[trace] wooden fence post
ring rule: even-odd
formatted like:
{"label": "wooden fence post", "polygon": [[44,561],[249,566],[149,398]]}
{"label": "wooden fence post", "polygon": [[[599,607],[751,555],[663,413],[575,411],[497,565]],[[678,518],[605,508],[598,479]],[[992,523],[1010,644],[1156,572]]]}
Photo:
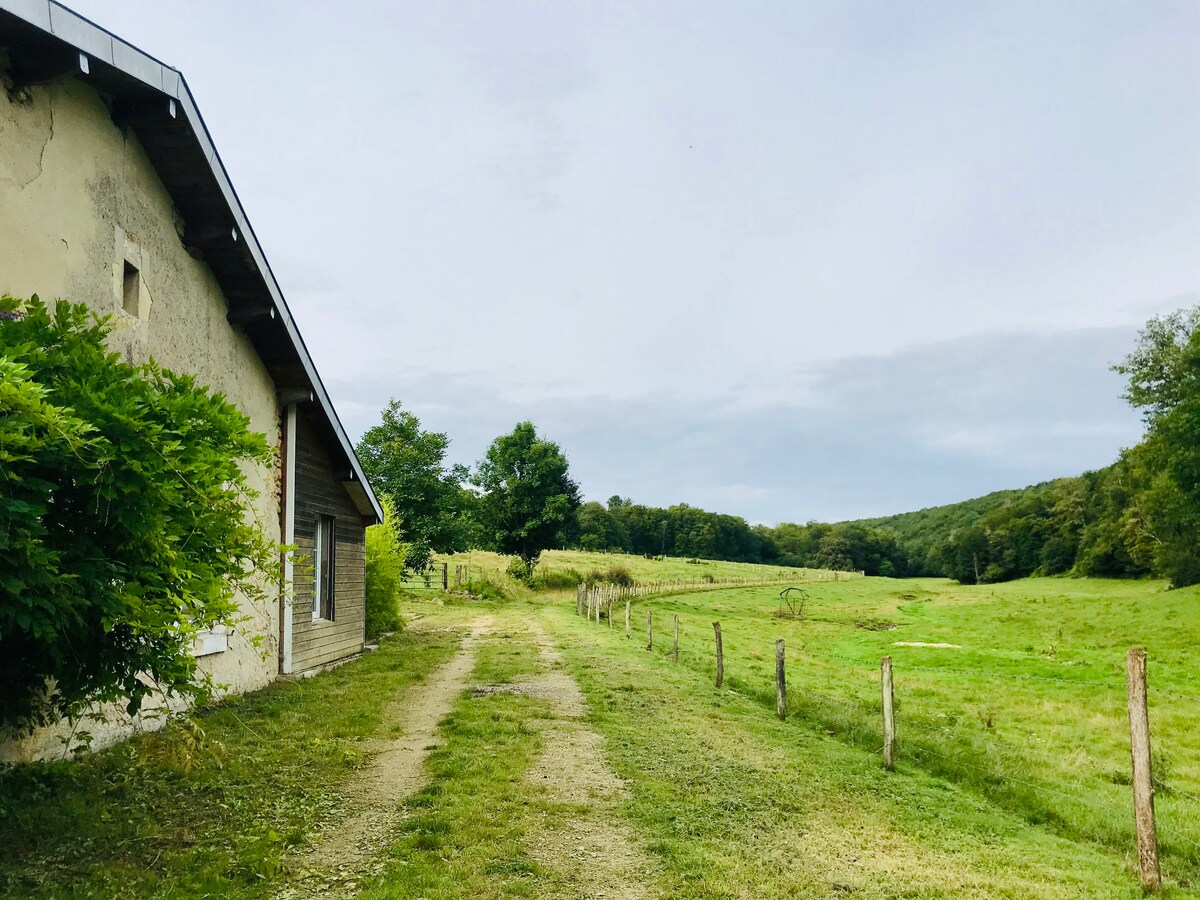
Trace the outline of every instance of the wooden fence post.
{"label": "wooden fence post", "polygon": [[893,683],[892,672],[892,660],[890,656],[884,656],[881,661],[881,674],[883,717],[883,763],[885,770],[894,771],[894,754],[895,732]]}
{"label": "wooden fence post", "polygon": [[713,622],[713,626],[715,635],[716,653],[716,687],[719,688],[723,685],[723,651],[721,627],[719,621]]}
{"label": "wooden fence post", "polygon": [[673,623],[673,659],[677,664],[679,657],[679,617],[675,613]]}
{"label": "wooden fence post", "polygon": [[444,562],[442,565],[442,587],[443,591],[448,590],[449,585],[448,580],[448,563]]}
{"label": "wooden fence post", "polygon": [[607,603],[607,608],[606,612],[608,621],[608,626],[611,630],[613,627],[612,615],[613,603],[613,598],[610,596]]}
{"label": "wooden fence post", "polygon": [[1148,714],[1146,668],[1147,658],[1145,648],[1133,648],[1127,652],[1127,699],[1131,739],[1132,781],[1137,844],[1141,884],[1145,890],[1160,890],[1162,885],[1157,850],[1156,829],[1151,771],[1151,750]]}
{"label": "wooden fence post", "polygon": [[777,639],[776,644],[777,714],[780,719],[785,719],[787,714],[785,660],[785,648],[783,639]]}
{"label": "wooden fence post", "polygon": [[652,611],[648,609],[647,612],[646,624],[647,628],[647,650],[652,650]]}
{"label": "wooden fence post", "polygon": [[631,633],[630,615],[631,613],[631,600],[627,598],[625,608],[625,630],[626,638],[631,638]]}

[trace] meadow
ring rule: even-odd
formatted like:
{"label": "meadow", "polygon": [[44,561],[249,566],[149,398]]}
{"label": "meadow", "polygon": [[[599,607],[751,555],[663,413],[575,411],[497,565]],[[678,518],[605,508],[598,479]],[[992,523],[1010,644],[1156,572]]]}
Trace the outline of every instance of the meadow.
{"label": "meadow", "polygon": [[[1200,883],[1200,695],[1194,649],[1200,641],[1200,590],[1167,591],[1161,582],[1084,579],[1028,579],[1001,585],[963,586],[940,579],[900,580],[864,578],[842,583],[807,583],[803,612],[787,608],[775,587],[721,589],[635,601],[633,637],[625,640],[622,610],[615,629],[579,621],[569,600],[555,606],[554,617],[573,632],[590,627],[589,643],[612,644],[618,654],[658,657],[670,666],[672,617],[680,616],[680,665],[710,677],[715,670],[713,621],[722,622],[727,688],[775,710],[775,639],[786,641],[789,719],[872,754],[882,748],[879,659],[891,655],[894,664],[900,773],[934,776],[980,796],[996,807],[1072,841],[1098,846],[1131,866],[1134,842],[1124,670],[1125,651],[1132,646],[1147,647],[1159,841],[1164,874],[1179,887]],[[653,653],[645,652],[645,609],[653,610],[657,631]]]}
{"label": "meadow", "polygon": [[[857,573],[832,573],[825,570],[789,567],[780,565],[734,562],[678,557],[646,557],[632,554],[570,550],[548,550],[543,553],[536,571],[539,576],[575,572],[582,576],[595,572],[607,572],[615,568],[623,569],[639,582],[664,581],[693,581],[709,576],[718,581],[741,579],[759,581],[771,581],[787,579],[812,580],[857,577]],[[445,562],[451,565],[468,565],[474,571],[492,578],[502,578],[511,557],[485,551],[472,551],[468,553],[437,555],[435,565]]]}

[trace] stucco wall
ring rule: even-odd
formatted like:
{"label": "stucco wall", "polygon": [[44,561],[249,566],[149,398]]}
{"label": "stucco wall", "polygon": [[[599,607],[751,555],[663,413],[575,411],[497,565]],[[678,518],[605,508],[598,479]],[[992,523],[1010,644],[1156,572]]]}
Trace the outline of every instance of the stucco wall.
{"label": "stucco wall", "polygon": [[[132,363],[153,358],[168,369],[191,373],[242,409],[274,448],[279,446],[280,412],[273,383],[247,338],[226,321],[226,302],[210,270],[182,247],[177,212],[133,133],[117,129],[99,95],[84,82],[69,78],[12,93],[0,86],[0,293],[84,302],[118,320],[109,342]],[[266,636],[261,648],[252,647],[244,634],[231,634],[228,651],[202,657],[200,666],[235,693],[267,684],[278,672],[278,607],[274,602],[255,610],[242,598],[243,612],[253,617],[243,628]],[[259,496],[253,511],[273,541],[280,541],[278,466],[247,473]],[[0,757],[33,755],[62,747],[56,735],[42,734],[17,746],[0,744]],[[139,270],[140,290],[134,316],[123,310],[122,284],[126,261]],[[110,742],[129,730],[127,720],[87,726],[100,743]]]}

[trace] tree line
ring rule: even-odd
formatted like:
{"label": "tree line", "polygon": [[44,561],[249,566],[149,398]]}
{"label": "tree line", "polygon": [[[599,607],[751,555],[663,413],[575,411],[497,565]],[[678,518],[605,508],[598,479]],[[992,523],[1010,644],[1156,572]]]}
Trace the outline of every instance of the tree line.
{"label": "tree line", "polygon": [[1118,577],[1160,576],[1179,586],[1200,582],[1200,368],[1200,307],[1150,320],[1130,355],[1114,368],[1129,379],[1125,399],[1143,412],[1146,436],[1107,468],[1024,488],[889,517],[837,523],[752,525],[740,516],[711,512],[683,503],[664,508],[639,504],[615,494],[606,503],[583,502],[559,445],[542,438],[528,421],[496,439],[475,469],[444,465],[448,436],[421,430],[418,420],[394,399],[357,448],[367,474],[396,510],[395,530],[410,566],[423,567],[432,553],[477,548],[515,554],[531,575],[541,550],[551,547],[750,562],[853,571],[892,577],[947,576],[969,584],[1003,581],[1033,575],[1071,574]]}

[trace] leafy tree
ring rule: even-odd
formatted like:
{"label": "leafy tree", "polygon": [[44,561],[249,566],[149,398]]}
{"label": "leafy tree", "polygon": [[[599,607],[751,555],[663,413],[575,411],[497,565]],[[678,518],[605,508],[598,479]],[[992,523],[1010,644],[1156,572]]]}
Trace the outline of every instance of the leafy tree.
{"label": "leafy tree", "polygon": [[821,539],[817,552],[810,564],[818,568],[846,571],[854,570],[854,564],[851,541],[845,533],[840,531],[831,531]]}
{"label": "leafy tree", "polygon": [[517,555],[525,569],[526,577],[530,577],[542,551],[556,545],[559,537],[574,520],[580,505],[579,487],[569,476],[567,459],[557,444],[540,438],[531,422],[518,423],[511,433],[496,438],[477,467],[475,482],[481,489],[480,510],[483,525],[499,552]]}
{"label": "leafy tree", "polygon": [[1168,315],[1152,318],[1141,332],[1135,349],[1113,369],[1128,377],[1129,383],[1124,397],[1133,406],[1142,410],[1146,424],[1153,427],[1165,416],[1177,409],[1189,406],[1200,393],[1200,362],[1197,358],[1200,348],[1200,305],[1188,310],[1180,310]]}
{"label": "leafy tree", "polygon": [[246,501],[254,496],[243,469],[271,464],[272,454],[263,435],[250,431],[248,418],[218,394],[155,365],[131,366],[103,346],[108,324],[81,306],[58,301],[51,309],[35,297],[25,303],[0,297],[0,575],[0,722],[27,727],[77,712],[92,701],[123,701],[132,715],[153,690],[196,698],[211,686],[198,675],[192,640],[204,628],[238,623],[237,591],[254,604],[267,600],[261,580],[278,578],[278,551],[246,513]]}
{"label": "leafy tree", "polygon": [[1147,488],[1134,498],[1132,514],[1125,519],[1140,546],[1148,546],[1156,570],[1168,576],[1176,587],[1200,582],[1200,462],[1200,305],[1190,310],[1152,319],[1141,333],[1136,349],[1114,369],[1130,379],[1125,399],[1142,410],[1148,433],[1142,444],[1126,455],[1131,466],[1147,473]]}
{"label": "leafy tree", "polygon": [[467,475],[465,467],[444,465],[449,441],[447,434],[422,430],[418,419],[393,398],[383,412],[381,423],[366,432],[355,450],[371,483],[393,503],[395,515],[394,527],[397,541],[408,545],[407,567],[422,570],[428,567],[432,552],[450,552],[466,549],[469,528],[464,520],[466,499],[461,486]]}
{"label": "leafy tree", "polygon": [[964,584],[975,584],[981,582],[989,566],[989,543],[987,530],[981,525],[977,524],[954,531],[946,540],[940,549],[939,556],[944,573]]}
{"label": "leafy tree", "polygon": [[578,512],[579,544],[582,550],[620,551],[629,549],[629,536],[626,527],[620,519],[598,502],[591,502],[583,505]]}

